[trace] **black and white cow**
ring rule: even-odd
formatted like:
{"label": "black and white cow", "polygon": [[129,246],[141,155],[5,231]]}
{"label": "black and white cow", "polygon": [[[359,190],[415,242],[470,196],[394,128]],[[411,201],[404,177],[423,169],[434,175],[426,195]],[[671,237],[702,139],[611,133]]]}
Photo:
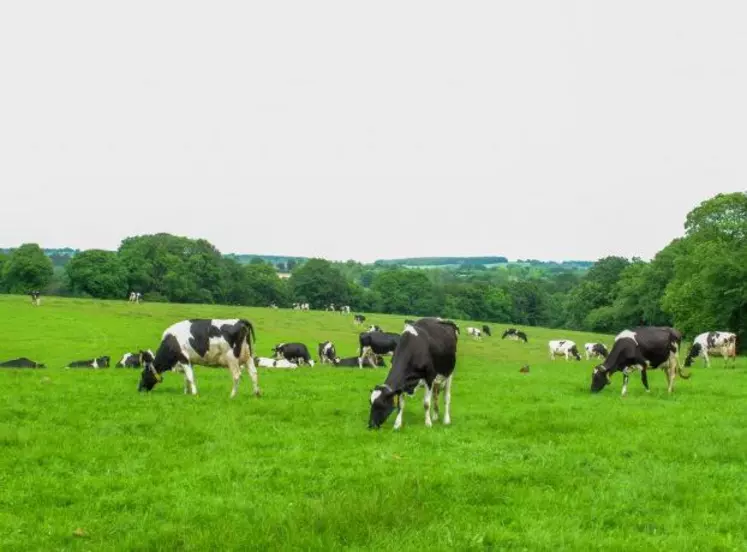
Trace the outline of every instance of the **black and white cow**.
{"label": "black and white cow", "polygon": [[[336,359],[335,366],[340,367],[359,367],[359,357],[345,357],[347,358]],[[386,367],[386,364],[382,355],[374,355],[374,364],[379,367]]]}
{"label": "black and white cow", "polygon": [[489,326],[487,325],[483,325],[482,328],[482,332],[487,336],[491,336],[491,331]]}
{"label": "black and white cow", "polygon": [[14,359],[10,360],[0,363],[0,368],[46,368],[45,364],[36,362],[24,357]]}
{"label": "black and white cow", "polygon": [[611,382],[610,376],[620,370],[623,374],[623,383],[621,395],[626,395],[629,375],[634,369],[640,369],[642,384],[649,393],[647,370],[657,368],[667,362],[668,393],[672,393],[676,374],[685,379],[689,379],[690,375],[683,373],[678,357],[682,336],[678,330],[670,327],[637,327],[630,330],[624,330],[617,335],[607,358],[593,370],[590,391],[595,393],[600,391]]}
{"label": "black and white cow", "polygon": [[336,352],[333,342],[329,341],[322,342],[324,343],[319,343],[318,348],[318,356],[321,364],[329,363],[334,364],[336,359],[338,358]]}
{"label": "black and white cow", "polygon": [[336,309],[334,303],[330,303],[325,310],[334,312]]}
{"label": "black and white cow", "polygon": [[709,355],[719,355],[723,357],[725,367],[728,363],[731,358],[735,367],[736,363],[736,341],[737,337],[735,333],[720,331],[713,331],[699,334],[695,339],[685,360],[684,367],[690,367],[695,359],[699,356],[703,356],[707,368],[711,366]]}
{"label": "black and white cow", "polygon": [[141,367],[143,355],[147,352],[154,358],[153,352],[149,350],[147,351],[142,351],[142,350],[138,353],[131,353],[129,352],[125,353],[118,363],[114,366],[117,368],[137,368]]}
{"label": "black and white cow", "polygon": [[162,374],[168,370],[182,371],[184,375],[184,393],[198,395],[192,364],[196,363],[204,366],[224,366],[229,368],[233,379],[231,399],[237,394],[241,373],[241,369],[244,365],[252,381],[254,395],[259,396],[261,392],[258,383],[257,371],[253,361],[252,345],[255,340],[255,333],[252,323],[245,319],[194,319],[178,321],[163,332],[161,343],[154,357],[148,353],[143,354],[141,360],[144,366],[137,391],[150,391],[158,383],[162,381]]}
{"label": "black and white cow", "polygon": [[507,338],[513,340],[519,341],[520,340],[526,342],[528,341],[527,335],[525,332],[518,330],[514,328],[510,328],[505,330],[502,336],[502,340]]}
{"label": "black and white cow", "polygon": [[142,298],[142,294],[140,292],[136,292],[132,291],[129,296],[129,302],[140,303]]}
{"label": "black and white cow", "polygon": [[568,340],[552,340],[548,342],[549,348],[550,359],[554,361],[556,356],[565,356],[567,362],[572,355],[579,362],[581,358],[575,342]]}
{"label": "black and white cow", "polygon": [[604,344],[597,342],[593,343],[585,343],[585,350],[586,360],[588,360],[595,357],[603,359],[608,356],[608,351]]}
{"label": "black and white cow", "polygon": [[354,316],[354,324],[359,325],[363,323],[366,319],[365,315],[357,314],[355,315]]}
{"label": "black and white cow", "polygon": [[474,327],[468,327],[466,328],[468,336],[469,335],[471,335],[475,337],[475,339],[481,339],[482,337],[482,331]]}
{"label": "black and white cow", "polygon": [[293,309],[296,310],[308,311],[309,309],[309,304],[307,303],[294,303],[293,305]]}
{"label": "black and white cow", "polygon": [[[390,370],[384,383],[375,387],[371,392],[370,401],[369,429],[379,429],[396,407],[398,411],[394,424],[394,430],[401,427],[404,408],[404,393],[412,396],[419,385],[423,385],[425,389],[424,403],[425,415],[425,426],[432,427],[432,420],[438,420],[438,394],[440,389],[444,388],[444,402],[445,410],[443,424],[450,424],[451,385],[455,368],[458,336],[458,329],[453,322],[424,317],[408,327],[404,331]],[[431,416],[431,404],[432,398],[435,413]]]}
{"label": "black and white cow", "polygon": [[342,305],[339,310],[340,314],[349,314],[351,311],[351,309],[349,305]]}
{"label": "black and white cow", "polygon": [[394,355],[401,338],[400,334],[376,331],[370,331],[359,334],[359,368],[363,367],[364,357],[374,367],[374,362],[369,358],[373,355],[381,355],[390,354]]}
{"label": "black and white cow", "polygon": [[67,364],[67,368],[108,368],[110,364],[110,356],[103,356],[88,360],[83,360],[73,361]]}
{"label": "black and white cow", "polygon": [[275,346],[272,351],[274,354],[276,359],[285,359],[300,365],[304,363],[310,366],[314,367],[314,361],[311,357],[308,349],[306,345],[302,343],[295,342],[293,343],[281,343]]}
{"label": "black and white cow", "polygon": [[380,326],[376,325],[371,325],[368,330],[368,332],[383,332],[383,330]]}
{"label": "black and white cow", "polygon": [[41,296],[40,292],[38,290],[34,290],[30,292],[31,301],[33,306],[40,306],[41,302],[40,296]]}

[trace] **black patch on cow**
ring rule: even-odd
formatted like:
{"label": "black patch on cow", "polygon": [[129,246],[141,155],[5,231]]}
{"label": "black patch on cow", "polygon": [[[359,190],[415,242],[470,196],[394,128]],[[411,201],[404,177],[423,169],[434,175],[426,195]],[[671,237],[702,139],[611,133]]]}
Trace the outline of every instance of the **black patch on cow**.
{"label": "black patch on cow", "polygon": [[14,359],[10,360],[0,363],[0,367],[7,368],[46,368],[45,364],[36,362],[24,357]]}
{"label": "black patch on cow", "polygon": [[215,325],[214,321],[209,319],[192,319],[190,322],[190,332],[191,336],[189,340],[190,345],[200,357],[204,357],[209,349],[210,338],[223,337],[231,347],[236,358],[240,356],[242,344],[246,340],[249,345],[250,351],[250,355],[252,350],[251,345],[252,341],[255,337],[252,324],[247,319],[240,319],[234,324],[224,324],[219,327]]}

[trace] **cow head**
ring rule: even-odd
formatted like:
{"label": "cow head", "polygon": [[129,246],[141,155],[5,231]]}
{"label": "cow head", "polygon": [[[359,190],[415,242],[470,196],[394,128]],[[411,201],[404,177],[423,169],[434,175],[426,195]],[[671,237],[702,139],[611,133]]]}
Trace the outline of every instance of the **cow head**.
{"label": "cow head", "polygon": [[138,391],[150,391],[158,383],[162,382],[162,375],[158,373],[154,365],[154,357],[151,351],[141,351],[141,361],[143,365],[143,370],[141,374],[141,379],[138,386]]}
{"label": "cow head", "polygon": [[603,363],[594,368],[592,375],[591,385],[590,390],[592,393],[596,393],[600,391],[607,385],[611,382],[610,380],[610,376]]}
{"label": "cow head", "polygon": [[573,345],[575,346],[571,347],[569,351],[572,356],[578,361],[582,360],[581,359],[581,357],[578,351],[577,346]]}
{"label": "cow head", "polygon": [[393,411],[398,404],[399,397],[387,384],[378,385],[372,390],[370,398],[370,404],[369,429],[379,429]]}

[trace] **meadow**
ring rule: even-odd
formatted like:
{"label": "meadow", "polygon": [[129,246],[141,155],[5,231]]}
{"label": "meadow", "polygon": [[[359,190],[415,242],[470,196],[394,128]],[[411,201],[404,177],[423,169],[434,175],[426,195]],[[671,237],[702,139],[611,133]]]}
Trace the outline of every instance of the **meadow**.
{"label": "meadow", "polygon": [[[183,395],[183,375],[169,372],[152,393],[137,393],[139,369],[65,370],[66,362],[107,354],[115,363],[124,352],[157,347],[162,331],[174,321],[196,317],[247,317],[257,331],[256,353],[265,357],[279,341],[304,341],[315,354],[318,342],[333,339],[341,356],[355,355],[358,331],[350,315],[240,307],[43,298],[42,307],[32,308],[28,297],[0,296],[0,360],[23,356],[48,364],[45,370],[0,369],[0,550],[655,550],[747,550],[747,492],[745,402],[747,360],[739,357],[736,369],[725,369],[719,357],[708,370],[699,359],[689,380],[677,379],[673,395],[667,395],[665,374],[658,370],[650,374],[651,393],[646,395],[637,376],[632,377],[627,398],[620,398],[621,376],[597,396],[588,392],[593,361],[549,361],[546,341],[565,337],[579,344],[598,338],[610,346],[612,336],[527,327],[529,344],[500,339],[504,325],[491,324],[494,335],[479,342],[466,335],[463,320],[453,389],[452,426],[423,427],[422,389],[407,403],[402,430],[392,431],[393,415],[379,432],[367,430],[370,389],[385,378],[388,368],[369,369],[321,367],[286,370],[258,369],[263,396],[255,398],[245,374],[237,398],[230,400],[231,379],[226,369],[196,367],[199,397]],[[367,314],[367,321],[400,332],[405,316]],[[525,363],[531,367],[528,375],[518,372]]]}

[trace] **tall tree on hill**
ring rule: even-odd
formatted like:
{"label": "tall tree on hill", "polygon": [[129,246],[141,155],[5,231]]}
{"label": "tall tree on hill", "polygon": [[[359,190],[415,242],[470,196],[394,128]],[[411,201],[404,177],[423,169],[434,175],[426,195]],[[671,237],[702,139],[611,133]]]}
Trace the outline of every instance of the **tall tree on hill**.
{"label": "tall tree on hill", "polygon": [[128,291],[127,282],[127,274],[118,256],[115,252],[94,249],[82,252],[70,259],[65,268],[68,278],[71,291],[76,295],[85,294],[98,298],[111,299],[122,299],[126,297]]}
{"label": "tall tree on hill", "polygon": [[323,259],[313,258],[294,270],[289,279],[289,284],[293,298],[297,301],[310,303],[311,307],[316,309],[323,308],[332,303],[337,304],[348,304],[350,292],[348,283],[339,270],[334,267],[330,262]]}
{"label": "tall tree on hill", "polygon": [[53,266],[51,261],[37,244],[27,243],[12,251],[4,265],[2,279],[4,288],[11,293],[27,293],[31,290],[36,289],[42,290],[49,284],[53,275]]}

